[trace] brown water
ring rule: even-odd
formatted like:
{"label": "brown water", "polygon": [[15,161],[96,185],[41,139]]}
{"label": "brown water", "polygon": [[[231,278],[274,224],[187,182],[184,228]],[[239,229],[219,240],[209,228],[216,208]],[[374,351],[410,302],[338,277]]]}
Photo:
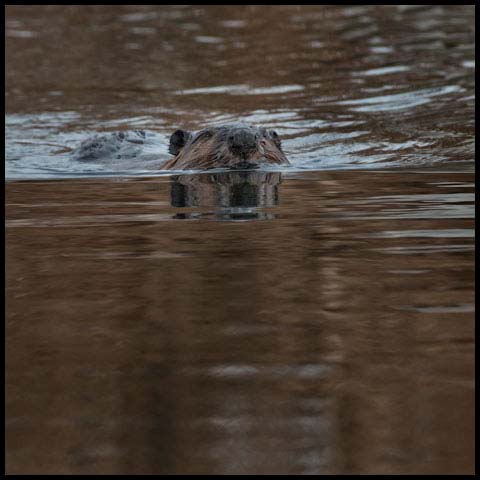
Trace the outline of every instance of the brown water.
{"label": "brown water", "polygon": [[[474,472],[474,7],[170,6],[8,6],[6,10],[6,303],[6,474],[132,474],[377,473],[433,474]],[[168,135],[178,127],[195,128],[239,119],[276,128],[292,166],[281,170],[173,175],[157,170],[167,156]],[[138,160],[75,165],[67,153],[92,132],[145,127],[156,139]]]}

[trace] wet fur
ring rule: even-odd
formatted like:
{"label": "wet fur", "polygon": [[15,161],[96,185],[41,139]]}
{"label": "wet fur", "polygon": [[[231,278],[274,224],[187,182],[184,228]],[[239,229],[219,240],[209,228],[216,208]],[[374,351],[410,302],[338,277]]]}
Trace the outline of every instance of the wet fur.
{"label": "wet fur", "polygon": [[[234,154],[233,154],[228,144],[228,136],[235,126],[225,126],[206,129],[190,136],[184,145],[173,159],[167,161],[163,166],[164,169],[171,170],[194,169],[229,168],[236,168],[244,161]],[[263,128],[252,127],[248,127],[257,133],[259,142],[262,142],[261,148],[258,143],[257,147],[248,158],[244,160],[250,164],[266,163],[271,164],[289,164],[282,150],[280,141],[276,135]]]}

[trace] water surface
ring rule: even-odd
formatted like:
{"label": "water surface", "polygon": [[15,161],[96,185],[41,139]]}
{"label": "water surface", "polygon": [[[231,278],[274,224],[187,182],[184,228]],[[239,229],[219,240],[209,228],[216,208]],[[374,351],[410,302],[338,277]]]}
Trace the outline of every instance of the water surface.
{"label": "water surface", "polygon": [[[437,474],[474,472],[474,6],[377,6],[7,6],[6,11],[6,473],[11,474]],[[168,156],[168,136],[178,127],[193,129],[240,120],[274,128],[281,136],[291,167],[250,172],[171,173],[160,170]],[[89,134],[130,128],[146,128],[153,138],[141,156],[92,164],[73,162],[68,153]]]}
{"label": "water surface", "polygon": [[[6,85],[6,166],[8,179],[27,179],[106,175],[157,175],[162,162],[168,158],[168,136],[177,128],[195,129],[241,120],[275,128],[284,141],[284,148],[295,169],[377,168],[452,164],[474,161],[474,6],[337,7],[315,6],[161,6],[76,6],[8,7],[6,20],[7,60]],[[92,133],[143,127],[153,138],[141,158],[95,164],[73,164],[67,153]]]}

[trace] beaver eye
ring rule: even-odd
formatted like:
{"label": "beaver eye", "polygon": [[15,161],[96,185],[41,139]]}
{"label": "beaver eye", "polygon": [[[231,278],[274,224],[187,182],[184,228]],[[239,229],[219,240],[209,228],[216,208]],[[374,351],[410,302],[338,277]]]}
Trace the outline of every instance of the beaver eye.
{"label": "beaver eye", "polygon": [[197,143],[197,142],[202,140],[206,140],[212,137],[213,135],[213,133],[207,130],[203,130],[197,133],[197,134],[192,141],[192,144]]}
{"label": "beaver eye", "polygon": [[198,138],[204,139],[208,139],[212,137],[213,135],[213,133],[212,132],[208,130],[203,130],[205,131],[200,132],[198,136]]}

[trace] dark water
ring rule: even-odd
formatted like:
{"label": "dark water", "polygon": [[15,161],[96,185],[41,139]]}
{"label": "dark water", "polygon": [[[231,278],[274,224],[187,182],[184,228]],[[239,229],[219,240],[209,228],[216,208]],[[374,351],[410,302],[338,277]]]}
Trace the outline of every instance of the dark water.
{"label": "dark water", "polygon": [[[379,473],[474,473],[474,67],[474,7],[174,6],[10,6],[6,7],[6,364],[6,473],[128,474]],[[292,167],[251,172],[172,175],[159,169],[167,154],[168,135],[179,127],[192,129],[239,120],[272,127],[280,134]],[[68,154],[88,134],[130,128],[146,128],[154,138],[140,158],[96,164],[74,164]]]}

